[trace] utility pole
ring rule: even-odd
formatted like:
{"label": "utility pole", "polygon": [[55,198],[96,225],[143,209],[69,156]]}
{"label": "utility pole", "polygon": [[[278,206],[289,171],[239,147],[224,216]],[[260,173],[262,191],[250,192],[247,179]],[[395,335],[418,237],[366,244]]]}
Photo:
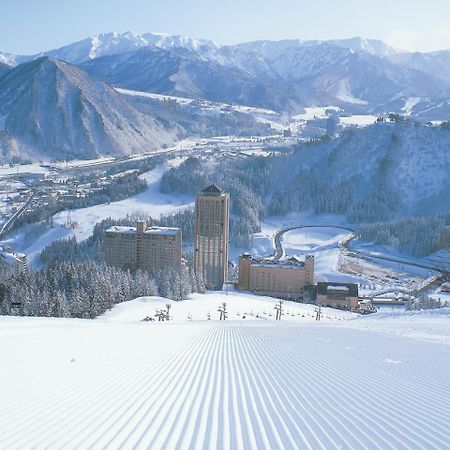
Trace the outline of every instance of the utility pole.
{"label": "utility pole", "polygon": [[316,313],[316,321],[320,321],[321,319],[321,306],[320,304],[316,307],[315,311]]}
{"label": "utility pole", "polygon": [[218,307],[218,312],[220,312],[220,320],[226,320],[227,316],[227,312],[226,308],[227,304],[226,303],[222,303],[222,305]]}
{"label": "utility pole", "polygon": [[276,310],[276,319],[274,320],[281,320],[281,317],[283,313],[283,309],[282,304],[283,306],[283,301],[281,300],[279,300],[279,303],[275,305],[274,309]]}

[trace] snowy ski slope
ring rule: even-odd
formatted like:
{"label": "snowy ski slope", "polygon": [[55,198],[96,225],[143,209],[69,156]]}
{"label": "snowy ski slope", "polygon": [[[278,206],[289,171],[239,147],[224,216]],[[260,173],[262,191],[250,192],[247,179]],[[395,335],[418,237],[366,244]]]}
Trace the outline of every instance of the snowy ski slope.
{"label": "snowy ski slope", "polygon": [[[142,322],[132,315],[146,302],[129,302],[131,314],[124,303],[100,320],[0,318],[0,338],[2,361],[0,368],[0,449],[48,448],[53,449],[245,449],[443,449],[450,448],[450,345],[385,333],[380,325],[375,330],[363,329],[369,318],[341,321],[283,320],[277,323],[273,320],[187,321],[163,323]],[[255,298],[255,304],[248,296],[234,299],[241,302],[241,309],[260,308],[267,299]],[[204,311],[211,305],[199,305],[203,300],[198,295],[188,306],[191,311]],[[149,299],[146,311],[150,311],[163,301]],[[219,294],[213,294],[209,299],[216,307]]]}

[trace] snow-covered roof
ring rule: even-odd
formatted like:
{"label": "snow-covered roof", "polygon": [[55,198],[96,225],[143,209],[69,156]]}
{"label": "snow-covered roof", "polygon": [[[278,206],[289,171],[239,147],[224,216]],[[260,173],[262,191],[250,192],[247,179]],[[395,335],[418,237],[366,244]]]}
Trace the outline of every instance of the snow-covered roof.
{"label": "snow-covered roof", "polygon": [[21,253],[16,253],[5,251],[1,246],[0,248],[0,260],[5,262],[9,264],[14,264],[19,261],[20,263],[20,259],[25,257],[25,254]]}
{"label": "snow-covered roof", "polygon": [[176,235],[181,231],[180,228],[161,227],[153,226],[147,229],[144,233],[147,234],[171,235],[175,236]]}
{"label": "snow-covered roof", "polygon": [[354,297],[358,297],[358,285],[354,283],[336,282],[317,282],[317,293],[321,295],[328,295],[329,291],[338,291],[347,292],[349,296]]}
{"label": "snow-covered roof", "polygon": [[327,290],[335,290],[348,291],[349,289],[349,287],[347,286],[341,286],[329,285],[328,287],[327,285]]}
{"label": "snow-covered roof", "polygon": [[304,263],[293,264],[285,263],[279,263],[267,261],[265,262],[260,262],[252,263],[252,266],[264,267],[277,268],[287,269],[298,270],[304,270],[305,266],[304,267]]}
{"label": "snow-covered roof", "polygon": [[275,261],[271,259],[259,258],[252,258],[247,252],[241,255],[245,259],[251,259],[251,265],[253,266],[277,268],[300,269],[303,270],[305,267],[305,261],[308,259],[314,259],[314,256],[310,255],[295,255],[283,258],[278,261]]}
{"label": "snow-covered roof", "polygon": [[282,259],[278,261],[269,260],[263,259],[259,259],[261,260],[256,259],[252,261],[252,265],[256,266],[260,266],[278,268],[295,269],[299,269],[304,270],[305,264],[306,256],[290,256],[290,257]]}
{"label": "snow-covered roof", "polygon": [[212,184],[201,191],[202,196],[203,195],[210,196],[219,196],[225,193],[224,191],[219,189],[216,185]]}
{"label": "snow-covered roof", "polygon": [[[151,226],[144,231],[144,234],[165,235],[171,235],[176,236],[181,230],[178,228]],[[136,227],[124,226],[113,226],[105,231],[108,233],[133,234],[137,233]]]}
{"label": "snow-covered roof", "polygon": [[113,226],[107,230],[105,231],[108,233],[121,233],[126,234],[124,233],[130,234],[134,234],[136,233],[136,229],[135,227],[123,226]]}

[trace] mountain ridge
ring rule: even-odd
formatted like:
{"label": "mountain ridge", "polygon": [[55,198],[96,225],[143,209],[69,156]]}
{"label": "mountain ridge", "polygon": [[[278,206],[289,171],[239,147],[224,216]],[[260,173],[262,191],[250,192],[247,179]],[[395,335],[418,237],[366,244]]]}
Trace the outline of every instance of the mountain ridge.
{"label": "mountain ridge", "polygon": [[33,160],[55,158],[77,158],[84,159],[107,155],[124,155],[152,150],[170,142],[173,136],[160,124],[149,116],[144,115],[110,86],[99,79],[88,74],[78,67],[49,57],[42,57],[16,67],[0,79],[0,145],[3,160],[10,160],[14,157],[29,158]]}

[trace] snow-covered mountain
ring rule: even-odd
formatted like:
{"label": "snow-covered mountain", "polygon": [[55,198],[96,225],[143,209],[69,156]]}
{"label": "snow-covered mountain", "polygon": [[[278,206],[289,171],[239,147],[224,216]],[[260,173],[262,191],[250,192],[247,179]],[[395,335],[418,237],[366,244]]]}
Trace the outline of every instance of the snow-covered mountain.
{"label": "snow-covered mountain", "polygon": [[431,74],[396,64],[367,52],[359,52],[329,43],[320,43],[315,45],[289,46],[282,51],[262,53],[248,51],[238,46],[211,50],[208,56],[190,48],[178,47],[163,49],[151,46],[130,52],[97,58],[80,64],[86,71],[102,78],[113,85],[129,89],[229,103],[235,103],[291,112],[299,112],[304,106],[327,105],[343,106],[346,110],[378,112],[394,110],[400,112],[410,98],[428,99],[422,107],[429,108],[429,100],[434,99],[439,102],[449,97],[450,83]]}
{"label": "snow-covered mountain", "polygon": [[[313,152],[311,146],[302,147],[286,159],[274,159],[274,171],[268,178],[268,183],[272,182],[279,190],[278,199],[284,206],[282,213],[317,207],[326,212],[345,213],[355,222],[363,220],[376,221],[402,218],[410,216],[429,216],[433,214],[450,211],[450,179],[448,175],[450,170],[450,131],[442,128],[410,123],[378,123],[361,130],[352,130],[345,133],[339,138],[315,143]],[[306,178],[307,182],[299,183]]]}
{"label": "snow-covered mountain", "polygon": [[445,50],[436,52],[422,53],[417,52],[409,53],[401,53],[390,55],[388,59],[393,63],[405,67],[430,74],[438,78],[446,81],[450,81],[450,50]]}
{"label": "snow-covered mountain", "polygon": [[350,39],[330,40],[309,40],[305,41],[297,39],[291,39],[276,41],[264,40],[248,42],[236,45],[233,47],[250,52],[256,52],[269,58],[273,58],[289,49],[308,47],[314,47],[323,44],[328,44],[358,52],[361,52],[381,57],[393,55],[400,53],[402,51],[388,45],[380,40],[368,39],[364,39],[360,37],[355,37]]}
{"label": "snow-covered mountain", "polygon": [[[406,111],[413,115],[432,111],[432,118],[440,119],[446,108],[446,102],[450,97],[450,52],[437,52],[425,54],[401,52],[379,40],[357,38],[322,41],[304,41],[296,39],[276,41],[257,41],[228,46],[220,46],[208,40],[157,33],[139,34],[129,32],[102,34],[53,50],[36,55],[20,56],[0,53],[0,61],[12,65],[35,59],[44,55],[80,65],[86,70],[117,86],[129,89],[229,103],[249,105],[296,113],[306,106],[336,105],[351,111],[365,112]],[[415,108],[409,108],[413,101]]]}
{"label": "snow-covered mountain", "polygon": [[94,59],[81,64],[84,70],[105,80],[112,85],[128,89],[228,103],[235,103],[278,110],[294,109],[313,100],[308,93],[292,86],[278,76],[275,80],[268,77],[258,76],[251,71],[240,68],[235,65],[199,57],[196,51],[185,48],[164,49],[153,47],[148,47],[136,51]]}
{"label": "snow-covered mountain", "polygon": [[65,46],[60,48],[32,55],[16,55],[0,52],[0,62],[10,65],[15,65],[36,59],[43,56],[48,56],[74,64],[76,64],[99,57],[127,52],[141,48],[151,46],[166,49],[176,47],[187,48],[198,52],[207,54],[212,53],[219,48],[213,41],[195,39],[185,36],[175,36],[162,33],[154,33],[138,34],[131,32],[120,33],[114,32],[110,33],[102,33]]}
{"label": "snow-covered mountain", "polygon": [[91,158],[103,155],[118,155],[151,150],[171,141],[172,136],[156,121],[149,116],[142,114],[115,90],[101,80],[86,73],[78,67],[47,57],[43,57],[31,62],[21,64],[0,79],[0,142],[3,162],[17,157],[21,159],[80,158]]}
{"label": "snow-covered mountain", "polygon": [[[246,105],[292,114],[302,112],[305,107],[334,105],[349,113],[375,114],[393,111],[423,120],[446,120],[450,112],[450,51],[421,54],[401,52],[380,41],[357,38],[327,41],[310,41],[292,40],[251,42],[230,46],[220,46],[211,41],[157,33],[137,34],[128,32],[103,34],[37,55],[23,56],[0,53],[0,141],[4,160],[20,153],[21,157],[89,157],[100,154],[127,153],[154,148],[169,141],[172,135],[191,129],[206,130],[209,122],[193,128],[188,107],[174,114],[163,112],[158,123],[153,114],[154,104],[147,104],[121,95],[110,86],[134,90],[230,104]],[[251,119],[247,130],[255,126]]]}

